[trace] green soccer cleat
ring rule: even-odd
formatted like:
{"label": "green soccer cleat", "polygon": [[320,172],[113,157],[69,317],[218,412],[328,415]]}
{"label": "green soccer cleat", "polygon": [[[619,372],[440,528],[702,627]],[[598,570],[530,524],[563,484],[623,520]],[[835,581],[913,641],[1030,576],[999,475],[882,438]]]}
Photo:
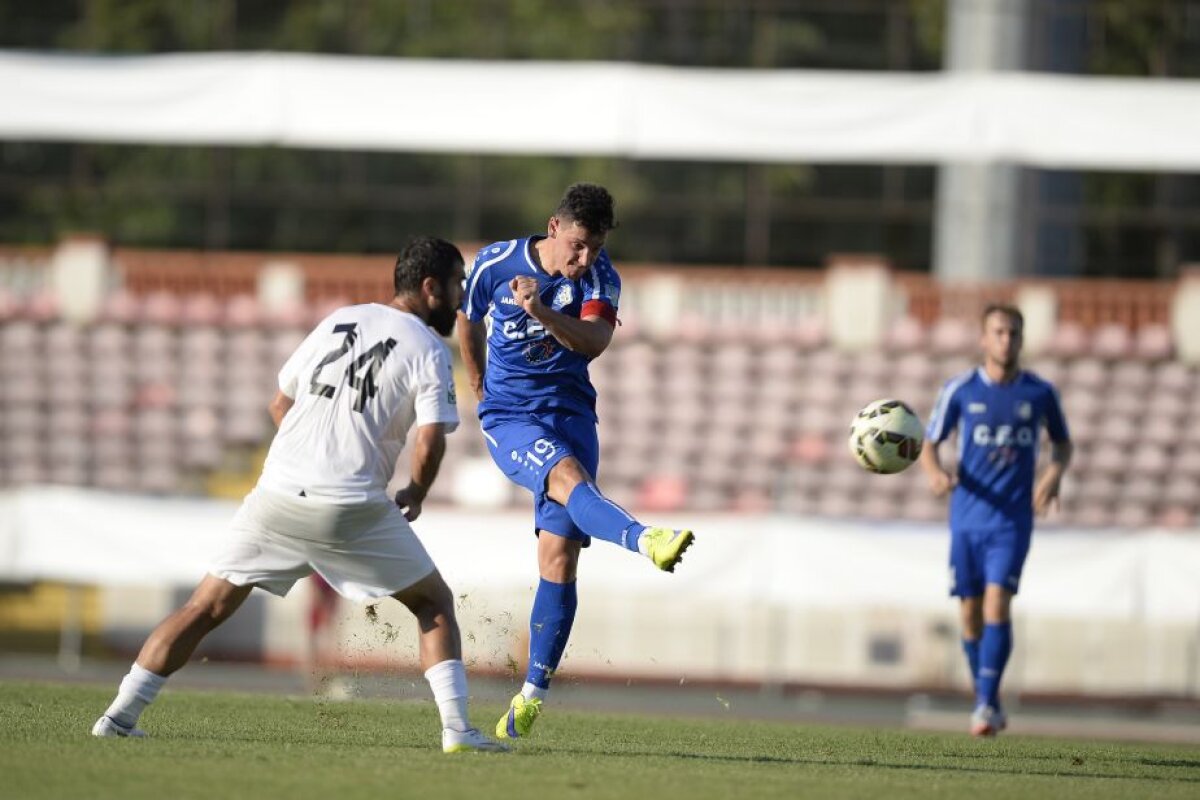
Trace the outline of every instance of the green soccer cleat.
{"label": "green soccer cleat", "polygon": [[505,715],[498,721],[495,732],[498,739],[514,739],[528,736],[534,723],[541,712],[542,700],[535,698],[526,698],[521,694],[517,694],[512,700],[509,708]]}
{"label": "green soccer cleat", "polygon": [[666,528],[651,527],[644,530],[639,541],[639,549],[652,560],[656,567],[664,571],[673,572],[675,567],[681,560],[683,554],[694,541],[694,533],[690,530],[674,530]]}

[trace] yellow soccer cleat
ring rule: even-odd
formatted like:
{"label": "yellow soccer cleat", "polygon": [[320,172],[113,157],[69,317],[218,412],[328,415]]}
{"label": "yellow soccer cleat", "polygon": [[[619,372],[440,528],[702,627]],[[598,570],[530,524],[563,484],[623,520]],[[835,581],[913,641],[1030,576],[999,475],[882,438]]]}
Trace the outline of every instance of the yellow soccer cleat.
{"label": "yellow soccer cleat", "polygon": [[639,542],[639,549],[652,560],[656,567],[664,571],[673,572],[675,567],[681,560],[683,554],[694,541],[694,533],[690,530],[675,530],[664,528],[653,527],[644,529]]}
{"label": "yellow soccer cleat", "polygon": [[535,698],[526,699],[522,694],[517,694],[512,700],[509,708],[505,715],[498,721],[495,732],[498,739],[514,739],[528,736],[534,723],[541,712],[542,700]]}
{"label": "yellow soccer cleat", "polygon": [[471,728],[465,731],[458,731],[447,728],[443,730],[443,752],[448,753],[477,752],[509,752],[509,747],[486,737],[477,728]]}

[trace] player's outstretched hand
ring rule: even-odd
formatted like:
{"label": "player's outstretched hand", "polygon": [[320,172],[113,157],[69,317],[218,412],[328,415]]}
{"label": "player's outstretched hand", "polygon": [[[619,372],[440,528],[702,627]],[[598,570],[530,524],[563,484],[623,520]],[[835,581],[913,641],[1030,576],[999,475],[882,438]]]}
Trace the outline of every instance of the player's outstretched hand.
{"label": "player's outstretched hand", "polygon": [[949,493],[957,483],[957,478],[942,469],[938,469],[929,473],[928,477],[929,485],[935,497],[942,497]]}
{"label": "player's outstretched hand", "polygon": [[532,315],[535,309],[542,305],[539,292],[539,286],[536,278],[527,276],[518,276],[511,280],[509,286],[515,300],[526,312]]}
{"label": "player's outstretched hand", "polygon": [[410,484],[396,492],[394,501],[409,522],[415,521],[420,516],[425,492],[418,487]]}

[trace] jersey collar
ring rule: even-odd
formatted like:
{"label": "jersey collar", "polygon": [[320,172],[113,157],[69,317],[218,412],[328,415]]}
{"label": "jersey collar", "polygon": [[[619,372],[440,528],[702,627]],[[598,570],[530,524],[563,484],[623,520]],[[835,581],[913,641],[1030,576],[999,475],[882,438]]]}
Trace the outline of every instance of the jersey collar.
{"label": "jersey collar", "polygon": [[533,273],[543,275],[547,277],[552,277],[532,258],[532,251],[536,243],[541,240],[547,237],[543,235],[532,235],[527,239],[524,254],[526,262]]}
{"label": "jersey collar", "polygon": [[1025,370],[1019,370],[1010,382],[1004,383],[994,381],[989,378],[984,367],[981,365],[976,368],[977,375],[984,384],[990,386],[1014,385],[1020,382],[1023,378],[1025,374]]}

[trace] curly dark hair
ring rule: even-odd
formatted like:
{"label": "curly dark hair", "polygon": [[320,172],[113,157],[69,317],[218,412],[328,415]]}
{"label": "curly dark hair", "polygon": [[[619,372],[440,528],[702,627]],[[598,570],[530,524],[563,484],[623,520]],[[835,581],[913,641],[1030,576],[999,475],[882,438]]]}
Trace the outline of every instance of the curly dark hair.
{"label": "curly dark hair", "polygon": [[614,219],[614,200],[606,188],[598,184],[579,182],[568,187],[555,212],[555,216],[561,219],[572,220],[594,234],[604,234],[618,226]]}
{"label": "curly dark hair", "polygon": [[456,265],[465,263],[462,254],[454,244],[439,238],[427,236],[419,236],[411,239],[404,247],[396,259],[394,271],[394,287],[396,295],[418,291],[425,277],[433,277],[444,287]]}

